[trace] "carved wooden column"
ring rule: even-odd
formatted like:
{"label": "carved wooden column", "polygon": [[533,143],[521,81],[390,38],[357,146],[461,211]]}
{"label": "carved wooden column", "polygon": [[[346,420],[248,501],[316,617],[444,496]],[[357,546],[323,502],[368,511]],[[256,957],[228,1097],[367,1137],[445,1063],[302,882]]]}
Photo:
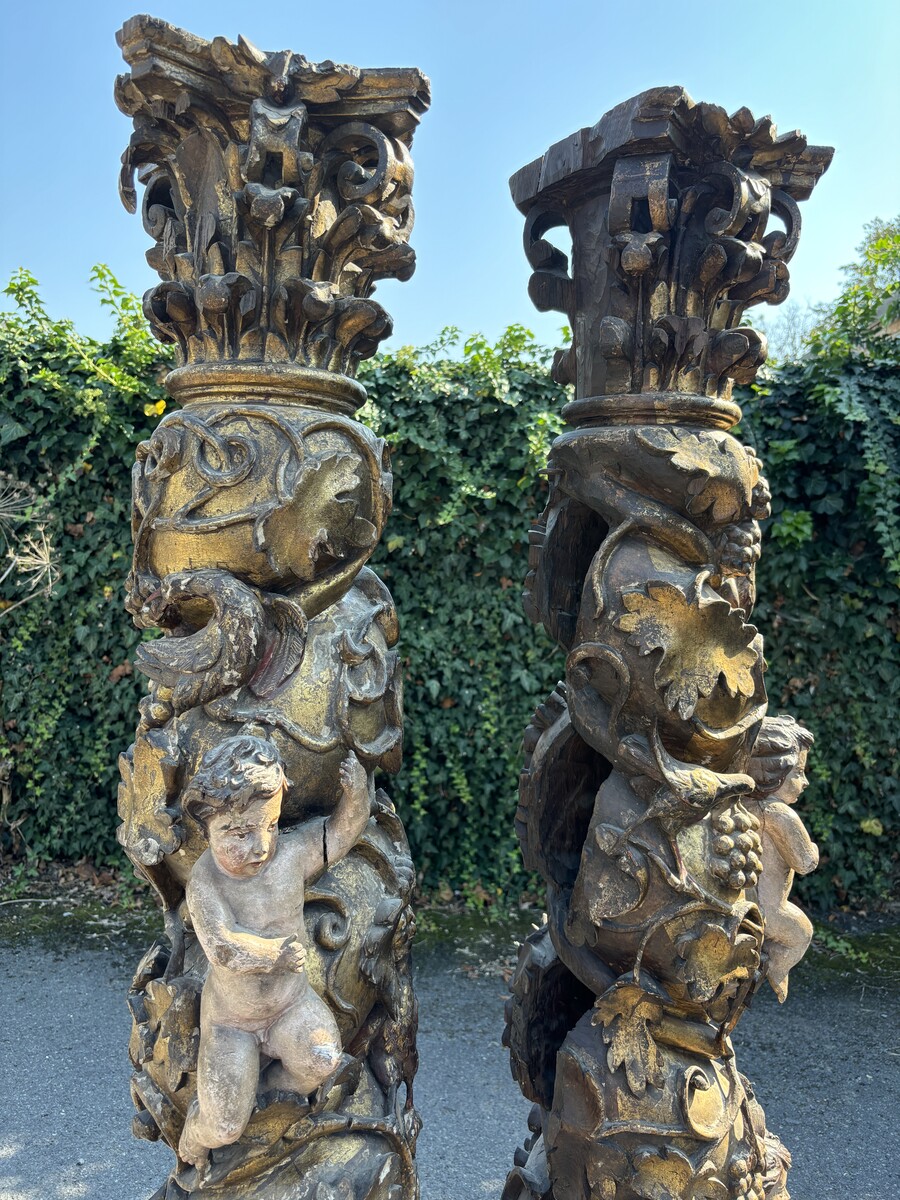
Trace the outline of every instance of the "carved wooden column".
{"label": "carved wooden column", "polygon": [[144,15],[126,22],[118,40],[131,72],[117,79],[116,103],[135,122],[120,181],[125,207],[136,210],[134,172],[144,187],[142,214],[154,245],[147,258],[163,280],[145,295],[144,309],[157,337],[174,346],[178,364],[166,381],[173,404],[139,454],[134,470],[134,562],[127,604],[137,623],[165,635],[142,646],[137,663],[151,681],[132,748],[121,757],[120,841],[162,900],[167,933],[143,958],[130,991],[135,1134],[165,1141],[180,1157],[156,1200],[202,1193],[213,1198],[412,1200],[418,1193],[414,1156],[419,1122],[412,1102],[417,1014],[409,967],[413,872],[403,827],[372,772],[399,768],[402,733],[396,614],[385,584],[366,566],[391,508],[391,471],[386,446],[353,416],[366,397],[353,372],[391,330],[390,316],[370,297],[377,280],[413,274],[410,140],[429,99],[429,82],[417,69],[362,69],[217,39],[207,42]]}
{"label": "carved wooden column", "polygon": [[[770,1132],[747,1080],[737,1071],[729,1034],[765,976],[783,999],[789,970],[809,943],[809,922],[786,898],[793,870],[812,870],[817,851],[791,808],[805,785],[803,766],[813,737],[789,718],[767,718],[762,639],[751,621],[760,519],[768,514],[768,491],[757,456],[729,433],[740,418],[731,384],[750,382],[767,355],[764,336],[739,322],[747,305],[784,300],[800,226],[798,202],[807,199],[833,153],[742,109],[731,116],[672,87],[645,92],[550,149],[511,179],[513,197],[524,216],[534,304],[567,314],[574,340],[555,360],[556,379],[575,385],[564,414],[570,427],[551,448],[547,507],[532,529],[526,609],[567,651],[566,677],[528,726],[517,827],[526,864],[547,881],[547,923],[522,946],[506,1030],[514,1075],[534,1105],[528,1138],[507,1181],[504,1200],[785,1200],[789,1154]],[[573,265],[544,238],[556,226],[569,227]]]}

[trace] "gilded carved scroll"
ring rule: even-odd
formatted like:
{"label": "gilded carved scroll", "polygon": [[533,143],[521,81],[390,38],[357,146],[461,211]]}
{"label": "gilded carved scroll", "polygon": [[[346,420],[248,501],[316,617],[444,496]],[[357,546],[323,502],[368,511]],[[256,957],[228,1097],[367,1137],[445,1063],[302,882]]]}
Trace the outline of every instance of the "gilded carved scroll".
{"label": "gilded carved scroll", "polygon": [[[528,1138],[506,1182],[506,1200],[786,1200],[789,1154],[767,1126],[750,1084],[737,1070],[729,1035],[765,977],[783,1000],[789,971],[809,944],[808,920],[787,898],[794,872],[814,869],[817,851],[791,807],[806,785],[803,769],[813,737],[789,718],[767,718],[762,637],[751,622],[761,519],[768,515],[769,494],[759,458],[729,432],[740,418],[731,383],[751,381],[766,355],[765,336],[740,322],[748,305],[784,300],[800,227],[799,209],[832,157],[796,132],[779,137],[771,120],[693,102],[680,87],[643,92],[513,176],[512,195],[526,218],[525,248],[533,269],[529,293],[538,307],[566,313],[574,340],[555,360],[556,377],[575,386],[565,431],[550,450],[548,504],[532,530],[525,608],[567,650],[566,675],[527,728],[517,825],[525,863],[547,881],[547,921],[522,946],[505,1032],[515,1078],[534,1105]],[[564,225],[572,235],[572,265],[545,235]]]}
{"label": "gilded carved scroll", "polygon": [[209,43],[149,17],[135,17],[118,34],[130,72],[117,80],[116,103],[135,123],[120,177],[125,207],[136,210],[135,172],[143,188],[142,221],[155,243],[147,258],[162,279],[143,299],[155,335],[174,348],[178,363],[166,381],[174,405],[139,450],[133,476],[134,559],[126,603],[138,626],[163,632],[141,646],[137,664],[150,680],[134,744],[121,758],[120,842],[161,899],[167,935],[140,962],[130,992],[135,1133],[170,1145],[177,1161],[157,1200],[177,1200],[199,1191],[216,1198],[411,1200],[418,1194],[415,1160],[416,1005],[410,975],[412,866],[402,825],[373,772],[398,770],[402,738],[397,616],[388,590],[367,564],[391,509],[391,469],[385,444],[353,416],[366,397],[352,373],[391,330],[390,317],[370,296],[378,279],[413,274],[410,143],[429,100],[428,82],[417,70],[363,69],[216,39]]}

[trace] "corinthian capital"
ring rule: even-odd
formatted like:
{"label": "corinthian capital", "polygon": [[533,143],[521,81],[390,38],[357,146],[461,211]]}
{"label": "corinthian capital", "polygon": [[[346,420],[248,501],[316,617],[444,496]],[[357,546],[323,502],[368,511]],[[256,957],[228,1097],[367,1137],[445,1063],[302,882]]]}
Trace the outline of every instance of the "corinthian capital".
{"label": "corinthian capital", "polygon": [[163,281],[144,295],[144,310],[159,340],[174,344],[181,365],[243,362],[295,364],[350,375],[392,330],[390,315],[370,297],[379,278],[410,278],[416,257],[408,242],[413,223],[411,143],[414,130],[429,101],[429,80],[416,69],[363,69],[331,62],[313,63],[291,51],[263,52],[244,39],[206,41],[153,18],[138,15],[126,23],[117,38],[131,71],[117,79],[115,96],[121,110],[133,118],[135,129],[122,161],[120,192],[126,208],[136,211],[135,171],[144,185],[143,224],[155,243],[146,257]]}
{"label": "corinthian capital", "polygon": [[[594,126],[570,135],[512,177],[513,200],[526,216],[525,248],[534,270],[529,291],[538,309],[565,312],[573,330],[573,345],[556,359],[557,379],[575,384],[578,399],[596,401],[569,412],[572,419],[588,417],[603,396],[669,392],[728,401],[733,382],[749,383],[766,357],[765,335],[740,323],[746,308],[762,302],[781,303],[789,292],[788,264],[797,246],[800,229],[799,201],[806,200],[832,158],[832,149],[812,146],[796,131],[779,136],[771,117],[756,118],[744,107],[730,116],[715,104],[695,103],[681,87],[651,89],[613,108]],[[573,264],[544,237],[557,226],[569,226],[573,243]],[[733,405],[699,405],[717,409],[736,417]],[[773,215],[781,227],[770,228]]]}

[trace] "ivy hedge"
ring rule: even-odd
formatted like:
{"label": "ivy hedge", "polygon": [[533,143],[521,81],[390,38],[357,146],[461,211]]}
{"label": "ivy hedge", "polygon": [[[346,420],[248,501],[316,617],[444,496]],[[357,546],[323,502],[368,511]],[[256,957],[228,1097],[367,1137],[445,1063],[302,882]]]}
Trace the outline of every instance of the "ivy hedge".
{"label": "ivy hedge", "polygon": [[[374,564],[390,586],[401,614],[405,680],[405,767],[390,786],[405,820],[424,889],[481,901],[527,887],[512,832],[521,736],[529,714],[561,675],[562,655],[524,616],[520,600],[529,522],[542,506],[542,469],[565,396],[549,377],[549,354],[515,326],[494,346],[477,336],[460,345],[456,330],[426,349],[402,349],[366,363],[361,376],[371,396],[363,415],[392,444],[395,476],[395,510]],[[138,306],[101,267],[95,281],[117,318],[117,333],[103,346],[46,317],[33,278],[21,271],[9,287],[20,309],[0,316],[0,534],[12,555],[0,593],[0,836],[3,850],[21,856],[122,862],[114,839],[116,755],[131,740],[142,684],[130,668],[139,635],[123,612],[122,582],[128,565],[129,474],[135,446],[165,410],[159,346],[147,335]],[[803,719],[818,734],[804,812],[823,850],[823,866],[800,886],[807,903],[867,903],[888,894],[897,876],[900,775],[895,729],[900,691],[900,340],[884,332],[900,271],[900,237],[894,225],[874,231],[840,301],[818,321],[802,360],[777,367],[746,396],[742,433],[764,456],[776,500],[759,575],[758,623],[767,637],[771,702]]]}
{"label": "ivy hedge", "polygon": [[375,360],[363,373],[370,400],[365,416],[392,445],[395,486],[394,512],[374,565],[391,588],[400,614],[403,652],[407,668],[403,691],[406,717],[405,766],[392,787],[406,821],[415,860],[427,886],[448,885],[477,899],[525,883],[512,823],[520,764],[519,749],[528,717],[561,675],[564,658],[549,638],[526,619],[521,603],[529,522],[543,508],[543,470],[551,442],[562,427],[563,390],[549,378],[548,353],[535,347],[526,331],[513,326],[495,347],[476,337],[464,343],[461,361],[447,357],[457,333],[425,351],[405,350]]}
{"label": "ivy hedge", "polygon": [[39,859],[122,861],[114,839],[118,753],[132,741],[137,701],[144,691],[130,664],[141,636],[123,610],[123,582],[129,565],[130,473],[136,442],[149,435],[165,402],[156,378],[158,349],[145,328],[139,303],[124,293],[104,269],[95,273],[105,301],[117,314],[117,332],[103,347],[77,333],[69,321],[51,322],[42,306],[33,277],[21,270],[6,290],[19,304],[18,312],[0,314],[0,548],[13,568],[0,588],[0,781],[0,832],[5,850]]}

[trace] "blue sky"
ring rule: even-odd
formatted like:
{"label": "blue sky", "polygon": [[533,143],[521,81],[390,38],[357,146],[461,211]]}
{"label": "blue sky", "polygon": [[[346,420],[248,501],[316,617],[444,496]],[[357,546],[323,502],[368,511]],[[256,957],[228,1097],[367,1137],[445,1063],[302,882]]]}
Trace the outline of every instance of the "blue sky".
{"label": "blue sky", "polygon": [[[562,317],[536,314],[526,296],[528,270],[521,246],[521,220],[509,197],[507,177],[554,141],[597,120],[609,107],[650,86],[679,83],[698,99],[773,116],[782,132],[800,127],[812,142],[835,145],[836,160],[803,210],[804,232],[792,268],[793,298],[801,303],[827,300],[838,290],[840,265],[852,258],[865,221],[900,211],[900,161],[897,120],[900,109],[900,6],[885,0],[788,0],[739,4],[670,0],[625,4],[602,0],[493,0],[395,4],[356,0],[295,4],[157,0],[148,11],[204,37],[244,35],[264,50],[290,48],[313,59],[331,58],[364,66],[420,66],[432,79],[433,101],[414,142],[417,272],[407,284],[381,284],[378,296],[395,317],[394,344],[430,342],[446,324],[496,337],[509,322],[524,322],[545,341],[555,342]],[[72,317],[80,329],[101,337],[109,324],[87,282],[92,264],[104,260],[128,287],[140,294],[156,280],[143,257],[149,243],[139,220],[121,208],[116,191],[118,161],[131,129],[112,101],[113,78],[123,67],[114,34],[137,7],[109,0],[9,0],[3,10],[0,88],[4,117],[0,163],[0,280],[22,264],[38,276],[51,313]]]}

